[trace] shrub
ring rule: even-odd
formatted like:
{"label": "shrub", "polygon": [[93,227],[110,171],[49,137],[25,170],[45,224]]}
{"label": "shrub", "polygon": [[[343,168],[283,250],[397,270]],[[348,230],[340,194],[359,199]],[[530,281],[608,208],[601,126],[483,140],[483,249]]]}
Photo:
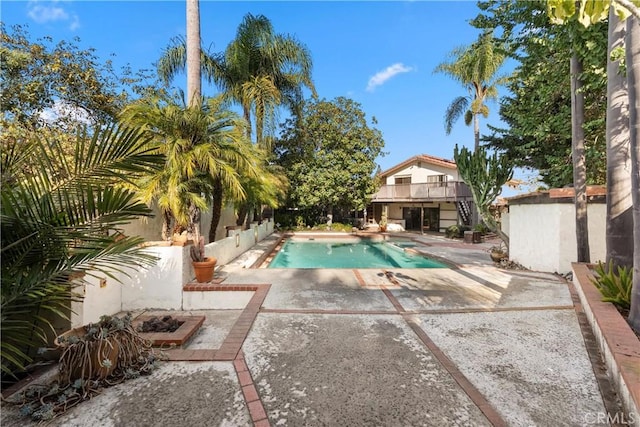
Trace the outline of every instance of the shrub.
{"label": "shrub", "polygon": [[466,231],[470,231],[470,227],[465,225],[452,225],[447,228],[445,232],[446,237],[451,238],[460,238],[464,236],[464,232]]}
{"label": "shrub", "polygon": [[478,223],[473,227],[473,231],[476,231],[481,233],[484,234],[488,233],[490,231],[488,227],[483,223]]}
{"label": "shrub", "polygon": [[603,301],[611,302],[620,307],[626,309],[630,308],[632,284],[632,268],[618,266],[617,271],[614,270],[612,261],[606,266],[600,261],[595,269],[597,277],[591,281],[603,295]]}
{"label": "shrub", "polygon": [[459,236],[460,232],[460,227],[457,225],[454,225],[450,226],[446,229],[445,234],[447,238],[454,238]]}

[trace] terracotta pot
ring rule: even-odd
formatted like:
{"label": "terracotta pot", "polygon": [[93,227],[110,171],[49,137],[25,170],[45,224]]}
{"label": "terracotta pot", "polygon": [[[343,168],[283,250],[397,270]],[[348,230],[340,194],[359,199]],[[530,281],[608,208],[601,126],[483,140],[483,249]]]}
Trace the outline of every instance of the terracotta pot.
{"label": "terracotta pot", "polygon": [[[91,367],[85,364],[85,366],[75,366],[73,370],[69,373],[69,380],[73,381],[80,378],[87,379],[103,379],[111,375],[117,366],[120,346],[117,340],[112,337],[108,337],[104,339],[88,341],[87,345],[91,360]],[[72,336],[76,336],[80,338],[84,337],[87,332],[86,326],[81,326],[68,331],[62,334],[53,341],[55,345],[64,351],[72,345],[66,340],[60,343],[58,339],[60,337],[67,339]],[[104,359],[110,361],[110,366],[103,366]]]}
{"label": "terracotta pot", "polygon": [[199,283],[206,283],[210,282],[213,278],[214,270],[217,260],[215,257],[205,257],[204,261],[200,262],[194,261],[192,262],[196,277],[196,281]]}
{"label": "terracotta pot", "polygon": [[507,258],[507,254],[498,252],[490,252],[490,256],[493,261],[496,262],[500,262],[502,259]]}

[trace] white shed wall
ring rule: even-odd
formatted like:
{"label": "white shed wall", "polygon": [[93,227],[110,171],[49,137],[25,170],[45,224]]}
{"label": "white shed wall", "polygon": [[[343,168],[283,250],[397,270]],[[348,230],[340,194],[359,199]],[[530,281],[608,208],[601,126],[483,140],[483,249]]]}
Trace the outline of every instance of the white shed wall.
{"label": "white shed wall", "polygon": [[[550,203],[546,204],[511,204],[506,222],[510,238],[510,258],[528,268],[536,271],[555,272],[564,274],[571,271],[571,262],[575,262],[577,257],[575,222],[575,209],[573,203]],[[588,216],[590,255],[592,263],[606,259],[606,244],[605,240],[606,224],[606,203],[590,203],[588,207]]]}

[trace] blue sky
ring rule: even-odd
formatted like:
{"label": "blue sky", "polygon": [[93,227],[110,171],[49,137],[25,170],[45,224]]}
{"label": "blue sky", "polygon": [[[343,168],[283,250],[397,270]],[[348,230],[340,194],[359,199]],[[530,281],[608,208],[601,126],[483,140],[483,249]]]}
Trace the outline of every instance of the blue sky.
{"label": "blue sky", "polygon": [[[234,36],[238,25],[246,13],[263,14],[271,20],[277,32],[293,35],[310,49],[314,62],[313,77],[319,97],[330,99],[343,95],[360,103],[368,118],[375,117],[379,123],[375,126],[383,133],[387,155],[377,161],[384,170],[417,154],[424,153],[452,159],[454,144],[473,147],[473,131],[460,120],[449,135],[445,134],[443,119],[445,109],[455,97],[466,94],[462,87],[445,75],[433,73],[434,68],[456,47],[473,43],[479,32],[467,23],[479,12],[474,1],[309,2],[305,1],[255,2],[236,1],[228,2],[200,0],[202,44],[214,51],[222,51]],[[27,24],[32,39],[50,35],[55,41],[80,37],[80,47],[94,47],[98,56],[112,59],[116,65],[130,64],[133,69],[151,68],[173,36],[185,35],[185,1],[2,1],[2,20],[6,25]],[[500,125],[497,104],[490,104],[491,112],[489,118],[481,121],[483,130],[487,123]],[[215,87],[205,87],[205,95],[215,95]]]}

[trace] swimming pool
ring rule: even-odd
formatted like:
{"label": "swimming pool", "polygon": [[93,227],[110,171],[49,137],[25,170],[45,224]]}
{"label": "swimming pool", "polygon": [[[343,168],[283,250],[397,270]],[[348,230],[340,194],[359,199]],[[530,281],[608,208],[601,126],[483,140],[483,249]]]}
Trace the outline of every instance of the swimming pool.
{"label": "swimming pool", "polygon": [[323,240],[288,240],[269,264],[269,268],[401,268],[448,268],[446,265],[419,255],[406,253],[402,248],[383,241],[376,242],[367,240],[342,242],[334,240],[329,241]]}

